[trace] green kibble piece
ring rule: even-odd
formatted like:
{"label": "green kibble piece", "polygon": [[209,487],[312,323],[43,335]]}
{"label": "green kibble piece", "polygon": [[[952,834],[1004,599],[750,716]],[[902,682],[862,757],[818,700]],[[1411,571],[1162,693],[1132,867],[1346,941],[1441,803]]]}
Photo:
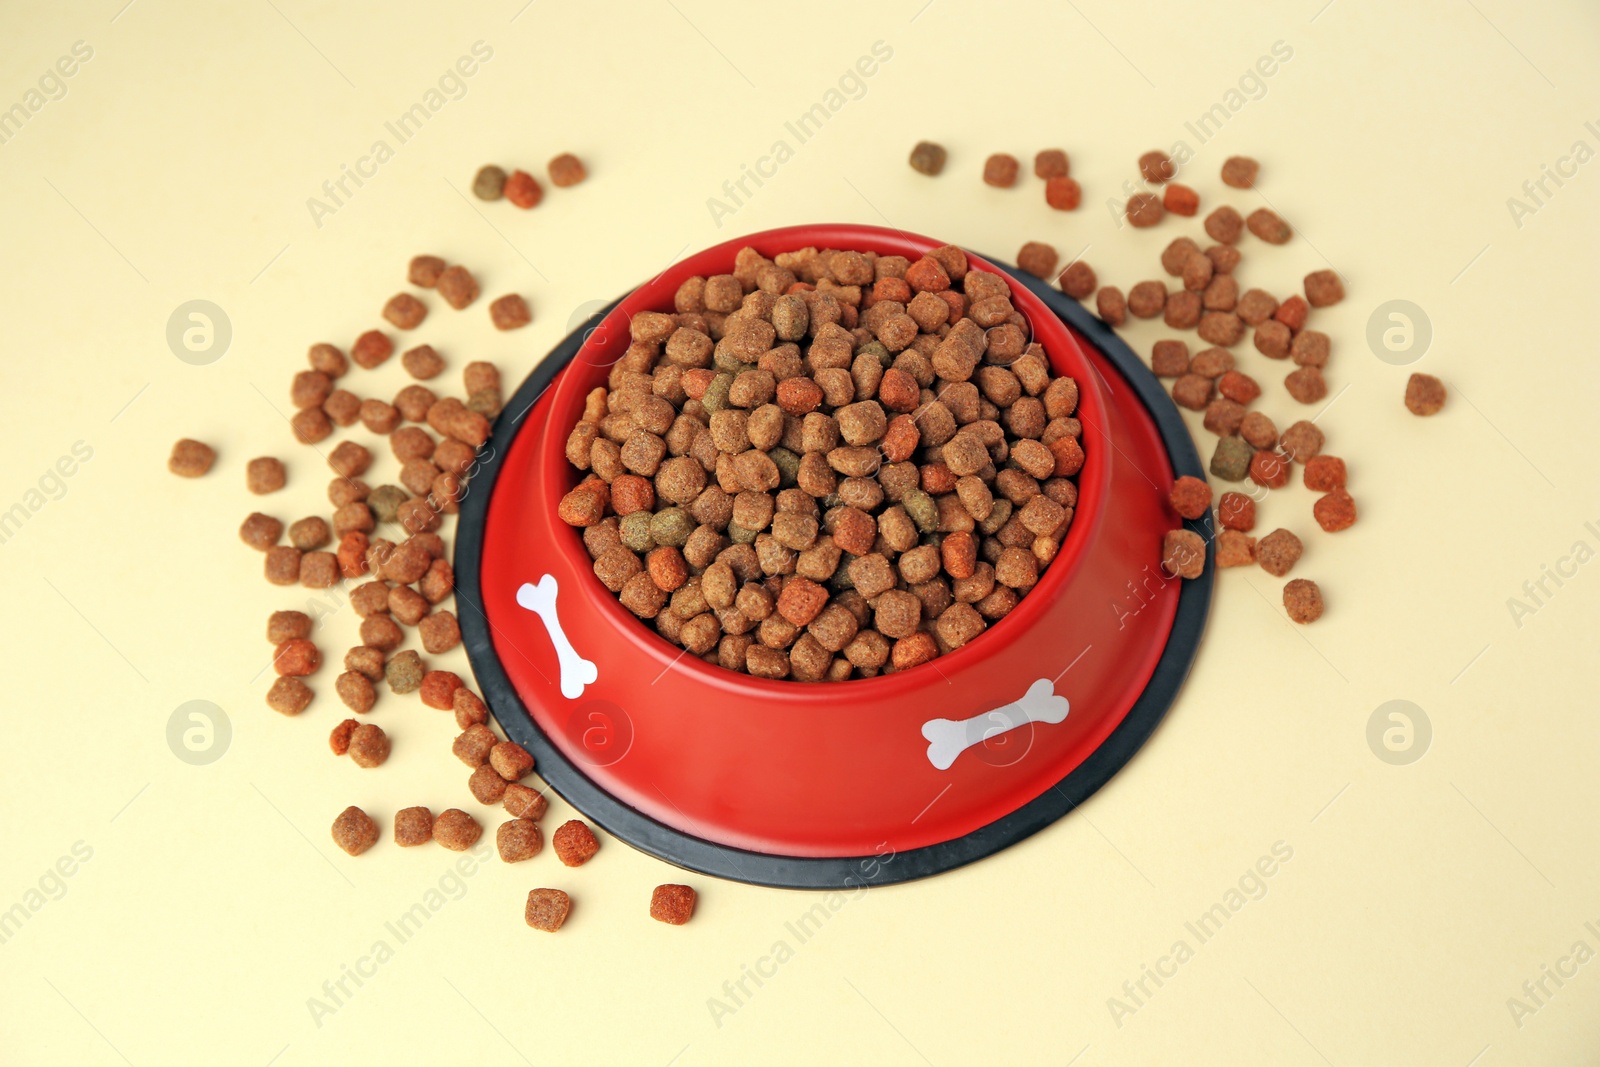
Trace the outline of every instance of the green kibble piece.
{"label": "green kibble piece", "polygon": [[652,536],[653,514],[646,511],[635,511],[622,518],[619,525],[619,537],[623,545],[637,553],[644,553],[655,547],[656,543]]}
{"label": "green kibble piece", "polygon": [[501,199],[507,177],[506,172],[500,167],[492,164],[483,166],[476,174],[472,187],[474,195],[483,200],[492,201]]}
{"label": "green kibble piece", "polygon": [[385,678],[392,692],[399,694],[411,693],[419,689],[424,673],[424,666],[418,653],[413,650],[406,650],[395,654],[385,665]]}
{"label": "green kibble piece", "polygon": [[392,523],[398,521],[398,509],[409,498],[409,494],[402,488],[394,485],[383,485],[372,491],[367,498],[366,502],[376,519],[382,523]]}
{"label": "green kibble piece", "polygon": [[900,504],[917,526],[921,533],[930,534],[937,530],[939,519],[938,507],[931,496],[921,489],[911,489],[904,494]]}
{"label": "green kibble piece", "polygon": [[993,509],[989,517],[978,525],[981,532],[987,535],[993,535],[1010,519],[1013,509],[1012,503],[1008,499],[1000,498],[993,501]]}
{"label": "green kibble piece", "polygon": [[1251,446],[1240,436],[1227,436],[1219,439],[1209,465],[1209,470],[1211,474],[1225,481],[1236,482],[1243,480],[1247,475],[1253,453]]}
{"label": "green kibble piece", "polygon": [[655,513],[650,519],[649,529],[650,535],[656,544],[682,548],[698,524],[684,509],[677,507],[670,507]]}
{"label": "green kibble piece", "polygon": [[742,360],[735,355],[725,350],[718,348],[713,357],[713,364],[718,371],[735,375],[750,368]]}
{"label": "green kibble piece", "polygon": [[800,457],[793,452],[783,447],[775,447],[769,451],[768,455],[780,471],[780,488],[790,488],[797,485],[797,474],[800,463]]}
{"label": "green kibble piece", "polygon": [[492,387],[475,391],[471,394],[466,402],[467,409],[483,416],[487,419],[492,420],[497,417],[502,408],[502,400],[498,389]]}
{"label": "green kibble piece", "polygon": [[717,374],[708,385],[701,399],[701,403],[706,412],[710,413],[727,408],[729,392],[734,379],[734,375],[726,372]]}
{"label": "green kibble piece", "polygon": [[727,527],[726,533],[732,543],[737,544],[753,544],[759,532],[738,525],[730,521]]}
{"label": "green kibble piece", "polygon": [[849,573],[849,566],[857,557],[849,553],[841,553],[838,565],[834,573],[827,581],[828,588],[834,593],[841,593],[855,588],[853,580]]}

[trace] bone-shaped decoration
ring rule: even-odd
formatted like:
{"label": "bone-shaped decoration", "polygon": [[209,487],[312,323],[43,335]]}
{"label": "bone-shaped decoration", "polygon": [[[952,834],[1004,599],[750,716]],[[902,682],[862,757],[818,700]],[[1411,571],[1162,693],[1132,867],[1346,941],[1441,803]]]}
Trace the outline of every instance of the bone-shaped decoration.
{"label": "bone-shaped decoration", "polygon": [[927,756],[934,767],[940,771],[948,769],[962,752],[992,737],[1029,723],[1059,724],[1068,716],[1069,702],[1066,697],[1055,695],[1052,680],[1040,679],[1032,683],[1020,699],[1000,708],[978,714],[965,720],[933,719],[923,725],[921,733],[929,742]]}
{"label": "bone-shaped decoration", "polygon": [[598,671],[594,663],[581,657],[573,647],[561,626],[557,605],[558,582],[554,576],[546,573],[537,584],[524,583],[517,591],[517,602],[520,606],[539,615],[552,639],[558,658],[561,694],[568,699],[576,699],[582,695],[585,687],[597,681]]}

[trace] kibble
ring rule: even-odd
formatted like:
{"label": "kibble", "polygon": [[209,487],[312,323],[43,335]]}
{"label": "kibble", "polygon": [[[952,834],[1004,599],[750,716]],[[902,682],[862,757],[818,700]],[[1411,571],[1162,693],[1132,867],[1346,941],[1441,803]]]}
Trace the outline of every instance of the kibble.
{"label": "kibble", "polygon": [[692,887],[679,884],[663,884],[653,889],[649,911],[651,917],[661,922],[672,925],[684,925],[690,920],[694,913],[697,901],[697,893]]}
{"label": "kibble", "polygon": [[988,185],[999,188],[1010,188],[1015,184],[1019,169],[1019,162],[1015,157],[1004,153],[997,153],[988,157],[983,168],[983,181]]}
{"label": "kibble", "polygon": [[1247,217],[1246,224],[1251,233],[1267,243],[1279,245],[1287,243],[1293,234],[1287,223],[1273,211],[1267,208],[1258,208]]}
{"label": "kibble", "polygon": [[474,195],[486,202],[502,199],[507,178],[506,172],[497,165],[489,164],[480,168],[473,179],[472,188]]}
{"label": "kibble", "polygon": [[210,446],[196,440],[185,438],[174,443],[168,462],[169,471],[182,477],[195,478],[202,476],[210,470],[216,459],[216,453]]}
{"label": "kibble", "polygon": [[1356,520],[1356,505],[1350,493],[1342,488],[1335,488],[1317,500],[1313,506],[1313,516],[1325,532],[1337,532],[1349,528]]}
{"label": "kibble", "polygon": [[1305,487],[1314,491],[1323,492],[1344,488],[1347,480],[1346,466],[1343,460],[1332,456],[1318,454],[1310,457],[1305,461],[1303,480]]}
{"label": "kibble", "polygon": [[599,842],[590,828],[580,820],[571,820],[560,826],[552,836],[552,846],[562,864],[569,867],[578,867],[583,865],[595,855],[599,848]]}
{"label": "kibble", "polygon": [[1075,179],[1064,175],[1047,178],[1045,185],[1045,197],[1047,205],[1056,210],[1067,211],[1075,210],[1081,204],[1082,194],[1081,187]]}
{"label": "kibble", "polygon": [[1060,149],[1044,149],[1036,154],[1034,162],[1034,174],[1038,178],[1047,180],[1051,178],[1066,177],[1069,173],[1069,159],[1066,152]]}
{"label": "kibble", "polygon": [[508,863],[520,862],[537,856],[543,847],[543,836],[541,830],[534,822],[524,819],[513,819],[502,823],[497,829],[496,838],[497,850],[502,861]]}
{"label": "kibble", "polygon": [[394,821],[394,839],[396,844],[402,847],[413,847],[425,844],[432,840],[434,816],[428,807],[416,806],[403,809],[396,813]]}
{"label": "kibble", "polygon": [[1314,308],[1328,307],[1344,299],[1344,290],[1342,280],[1336,271],[1325,269],[1308,273],[1304,279],[1304,290],[1307,303]]}
{"label": "kibble", "polygon": [[1178,478],[1174,483],[1169,495],[1170,502],[1175,511],[1183,518],[1193,520],[1198,519],[1209,510],[1212,499],[1211,487],[1201,479],[1186,475]]}
{"label": "kibble", "polygon": [[1221,169],[1221,178],[1225,185],[1241,189],[1248,189],[1254,186],[1259,170],[1259,163],[1250,157],[1233,156],[1225,160]]}
{"label": "kibble", "polygon": [[1079,259],[1068,264],[1058,279],[1058,285],[1065,294],[1077,300],[1083,300],[1095,293],[1098,282],[1095,272],[1091,266]]}
{"label": "kibble", "polygon": [[458,852],[465,851],[478,841],[482,832],[482,827],[472,816],[461,810],[452,808],[444,811],[435,819],[432,833],[433,837],[440,845],[449,850]]}
{"label": "kibble", "polygon": [[1054,274],[1059,258],[1057,250],[1052,246],[1044,242],[1030,241],[1023,245],[1018,254],[1017,263],[1019,268],[1042,279],[1048,279]]}
{"label": "kibble", "polygon": [[1316,583],[1308,579],[1294,579],[1287,583],[1283,591],[1283,600],[1286,611],[1290,619],[1299,624],[1308,624],[1320,618],[1324,612],[1324,602],[1319,588]]}
{"label": "kibble", "polygon": [[525,299],[519,294],[511,293],[498,298],[489,305],[489,312],[492,323],[497,330],[506,331],[520,328],[529,324],[532,320],[531,312]]}
{"label": "kibble", "polygon": [[280,520],[259,512],[253,512],[242,522],[239,533],[240,538],[245,544],[264,552],[275,546],[283,531],[283,525]]}
{"label": "kibble", "polygon": [[916,143],[910,155],[909,161],[912,168],[920,173],[930,176],[937,176],[942,172],[947,158],[947,153],[943,146],[932,142],[924,141]]}
{"label": "kibble", "polygon": [[581,183],[586,177],[586,168],[579,158],[570,153],[562,153],[552,158],[548,163],[547,168],[552,184],[559,188],[566,188]]}
{"label": "kibble", "polygon": [[377,842],[380,832],[375,821],[359,807],[349,806],[332,823],[332,838],[339,847],[351,856],[357,856],[365,852]]}
{"label": "kibble", "polygon": [[353,670],[347,670],[338,677],[335,684],[336,691],[341,700],[350,710],[363,714],[371,710],[376,700],[376,691],[370,679],[363,674]]}
{"label": "kibble", "polygon": [[266,699],[267,706],[282,714],[292,716],[300,714],[308,707],[313,697],[313,693],[298,676],[281,676],[270,686]]}
{"label": "kibble", "polygon": [[391,297],[382,310],[383,317],[398,329],[407,330],[415,329],[426,318],[427,308],[423,303],[411,294],[402,292]]}
{"label": "kibble", "polygon": [[1263,570],[1276,577],[1282,577],[1288,574],[1303,553],[1303,545],[1299,538],[1290,531],[1282,528],[1275,530],[1259,540],[1257,546],[1257,561]]}
{"label": "kibble", "polygon": [[1125,208],[1128,223],[1135,228],[1149,228],[1160,222],[1165,213],[1162,200],[1154,194],[1140,192],[1130,197]]}
{"label": "kibble", "polygon": [[1206,555],[1205,541],[1196,532],[1186,529],[1168,530],[1164,535],[1162,543],[1162,564],[1167,573],[1183,579],[1197,579],[1203,574]]}
{"label": "kibble", "polygon": [[439,275],[436,287],[442,297],[456,310],[461,310],[470,305],[479,296],[479,288],[476,280],[466,268],[459,265],[452,265]]}
{"label": "kibble", "polygon": [[529,927],[546,932],[557,932],[567,919],[571,909],[571,900],[567,893],[557,889],[541,888],[530,891],[525,908],[525,922]]}
{"label": "kibble", "polygon": [[390,753],[390,742],[385,732],[377,724],[368,722],[360,724],[352,733],[349,740],[348,754],[357,765],[366,768],[373,768],[385,763]]}
{"label": "kibble", "polygon": [[1405,392],[1405,406],[1413,415],[1426,416],[1436,414],[1445,405],[1446,391],[1444,384],[1436,377],[1420,373],[1413,373],[1408,380]]}
{"label": "kibble", "polygon": [[516,207],[526,210],[537,206],[542,201],[543,191],[537,180],[530,174],[521,170],[517,170],[507,177],[503,187],[504,197]]}

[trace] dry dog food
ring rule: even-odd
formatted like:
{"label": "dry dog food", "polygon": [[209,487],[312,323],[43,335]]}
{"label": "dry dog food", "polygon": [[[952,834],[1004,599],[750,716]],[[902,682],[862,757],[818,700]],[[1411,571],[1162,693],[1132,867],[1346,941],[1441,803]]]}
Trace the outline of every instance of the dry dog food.
{"label": "dry dog food", "polygon": [[396,844],[402,847],[412,847],[425,844],[432,840],[434,817],[430,809],[423,806],[416,806],[403,809],[396,813],[394,821],[394,839]]}
{"label": "dry dog food", "polygon": [[1325,436],[1315,424],[1307,420],[1299,420],[1284,430],[1279,440],[1279,446],[1282,452],[1294,461],[1304,463],[1320,453],[1325,443]]}
{"label": "dry dog food", "polygon": [[1318,492],[1324,492],[1345,487],[1347,478],[1346,466],[1343,460],[1332,456],[1319,454],[1308,458],[1305,462],[1303,477],[1305,487]]}
{"label": "dry dog food", "polygon": [[1204,570],[1206,549],[1204,540],[1196,532],[1185,529],[1168,530],[1163,536],[1162,547],[1162,567],[1170,574],[1176,577],[1187,579],[1199,578]]}
{"label": "dry dog food", "polygon": [[313,629],[313,621],[303,612],[291,610],[273,612],[269,617],[267,625],[267,640],[276,646],[293,639],[308,639]]}
{"label": "dry dog food", "polygon": [[1030,240],[1022,246],[1017,257],[1017,266],[1022,270],[1042,279],[1049,279],[1055,272],[1059,257],[1057,250],[1049,244]]}
{"label": "dry dog food", "polygon": [[570,153],[562,153],[552,158],[548,163],[547,168],[552,184],[559,188],[571,187],[583,181],[586,177],[586,168],[579,158]]}
{"label": "dry dog food", "polygon": [[383,317],[398,329],[411,330],[420,325],[427,315],[426,305],[409,293],[402,292],[391,297],[382,310]]}
{"label": "dry dog food", "polygon": [[498,298],[489,305],[489,312],[492,323],[496,329],[506,331],[523,327],[531,322],[531,312],[526,301],[521,295],[513,293]]}
{"label": "dry dog food", "polygon": [[[448,264],[439,257],[422,253],[412,258],[408,264],[407,279],[409,283],[422,288],[434,288],[440,275]],[[499,197],[499,191],[497,186],[494,195],[484,199],[493,199]],[[313,358],[313,366],[317,368],[317,360]]]}
{"label": "dry dog food", "polygon": [[1285,377],[1285,386],[1292,398],[1303,404],[1314,404],[1327,396],[1327,385],[1320,368],[1313,366],[1302,366]]}
{"label": "dry dog food", "polygon": [[442,297],[456,310],[461,310],[470,305],[479,296],[479,287],[477,281],[467,269],[459,265],[452,265],[441,273],[436,283],[436,287]]}
{"label": "dry dog food", "polygon": [[1102,320],[1113,327],[1125,324],[1127,312],[1126,298],[1120,289],[1114,286],[1103,286],[1096,293],[1097,313]]}
{"label": "dry dog food", "polygon": [[1319,498],[1313,505],[1313,515],[1322,529],[1328,532],[1337,532],[1346,529],[1356,521],[1356,507],[1352,497],[1344,488],[1336,488]]}
{"label": "dry dog food", "polygon": [[565,823],[556,830],[552,838],[552,846],[560,861],[569,868],[581,866],[594,856],[600,847],[598,841],[590,828],[580,820],[572,820]]}
{"label": "dry dog food", "polygon": [[507,179],[506,172],[498,165],[489,164],[480,168],[473,179],[472,188],[474,195],[483,200],[490,201],[501,199]]}
{"label": "dry dog food", "polygon": [[496,838],[497,850],[503,862],[511,863],[520,862],[538,855],[543,847],[543,834],[535,823],[526,819],[515,818],[502,823],[497,829]]}
{"label": "dry dog food", "polygon": [[355,730],[360,725],[357,719],[346,719],[334,727],[330,733],[329,742],[331,751],[337,756],[343,756],[347,754],[350,746],[350,739]]}
{"label": "dry dog food", "polygon": [[184,438],[176,442],[169,457],[168,466],[170,472],[182,477],[197,478],[207,473],[211,468],[216,458],[215,452],[210,446],[196,440]]}
{"label": "dry dog food", "polygon": [[[413,650],[405,650],[392,657],[385,666],[385,679],[392,692],[399,694],[414,692],[419,689],[426,672],[419,655]],[[360,634],[366,644],[389,651],[403,641],[403,634],[393,621],[384,616],[374,616],[363,621]],[[393,628],[392,634],[383,624]]]}
{"label": "dry dog food", "polygon": [[1323,598],[1316,583],[1308,579],[1295,579],[1288,582],[1283,591],[1283,600],[1286,611],[1291,620],[1300,624],[1307,624],[1316,621],[1324,612]]}
{"label": "dry dog food", "polygon": [[543,817],[548,808],[548,800],[544,795],[529,787],[518,783],[508,783],[502,801],[506,811],[514,817],[536,822]]}
{"label": "dry dog food", "polygon": [[1299,538],[1290,531],[1280,528],[1260,539],[1257,546],[1257,557],[1261,568],[1276,577],[1283,577],[1290,571],[1303,553],[1303,546]]}
{"label": "dry dog food", "polygon": [[361,724],[354,729],[349,738],[348,753],[352,760],[363,768],[373,768],[379,766],[386,761],[390,753],[390,741],[381,727],[369,722]]}
{"label": "dry dog food", "polygon": [[1304,279],[1304,288],[1306,301],[1313,309],[1334,305],[1344,298],[1344,290],[1342,280],[1336,271],[1329,269],[1310,272]]}
{"label": "dry dog food", "polygon": [[1045,198],[1048,205],[1053,209],[1065,211],[1075,210],[1081,203],[1082,193],[1079,183],[1074,179],[1065,175],[1047,178],[1045,186]]}
{"label": "dry dog food", "polygon": [[379,831],[376,822],[359,807],[349,806],[337,816],[332,825],[332,838],[337,845],[351,856],[359,856],[378,841]]}
{"label": "dry dog food", "polygon": [[1211,212],[1203,222],[1206,233],[1214,240],[1224,245],[1231,245],[1237,242],[1243,231],[1245,223],[1237,210],[1227,205],[1222,205]]}
{"label": "dry dog food", "polygon": [[1446,389],[1441,380],[1433,376],[1420,373],[1413,373],[1408,380],[1405,393],[1405,404],[1408,410],[1415,415],[1426,416],[1437,413],[1444,405],[1446,397]]}
{"label": "dry dog food", "polygon": [[1200,202],[1198,193],[1190,187],[1175,182],[1167,185],[1163,191],[1162,204],[1166,212],[1185,217],[1191,217],[1197,214]]}
{"label": "dry dog food", "polygon": [[679,884],[662,884],[653,889],[650,906],[650,916],[658,921],[672,925],[685,925],[693,915],[697,901],[697,893],[692,887]]}
{"label": "dry dog food", "polygon": [[[1072,524],[1073,479],[1084,462],[1076,382],[1052,375],[1042,348],[1032,344],[1003,277],[970,267],[965,253],[947,245],[905,266],[902,276],[875,280],[878,264],[860,252],[806,249],[766,259],[748,248],[738,254],[738,273],[688,281],[675,300],[679,313],[639,312],[630,323],[633,342],[568,438],[566,457],[585,477],[559,503],[562,521],[587,530],[614,529],[615,537],[585,538],[600,582],[667,639],[714,663],[767,677],[811,681],[903,670],[972,640],[1034,586]],[[981,556],[1006,594],[950,613],[954,582],[972,579]]]}
{"label": "dry dog food", "polygon": [[1175,511],[1183,518],[1192,520],[1198,519],[1209,510],[1212,499],[1211,487],[1201,479],[1186,475],[1178,478],[1174,483],[1169,495],[1169,499]]}
{"label": "dry dog food", "polygon": [[[1243,480],[1249,472],[1255,451],[1247,440],[1239,436],[1224,436],[1219,438],[1208,466],[1209,473],[1223,481],[1236,482]],[[1249,421],[1248,413],[1243,421]]]}
{"label": "dry dog food", "polygon": [[462,685],[460,678],[452,672],[439,670],[425,672],[419,684],[420,697],[424,705],[437,710],[452,710],[454,705],[454,694]]}
{"label": "dry dog food", "polygon": [[920,173],[930,176],[936,176],[942,172],[947,158],[946,150],[941,145],[931,142],[924,141],[916,143],[910,155],[909,161],[912,168]]}
{"label": "dry dog food", "polygon": [[1149,228],[1160,222],[1165,212],[1161,198],[1152,193],[1141,192],[1130,196],[1125,208],[1127,220],[1134,228]]}
{"label": "dry dog food", "polygon": [[528,926],[546,932],[554,932],[560,929],[570,914],[571,900],[567,893],[558,889],[541,888],[530,891],[525,908],[525,921]]}
{"label": "dry dog food", "polygon": [[403,353],[401,358],[402,366],[411,377],[424,381],[434,378],[444,370],[445,362],[442,356],[430,345],[423,344],[412,348]]}
{"label": "dry dog food", "polygon": [[489,763],[498,774],[508,782],[516,782],[530,774],[534,767],[534,758],[522,746],[510,741],[496,743],[489,755]]}
{"label": "dry dog food", "polygon": [[340,675],[336,681],[335,688],[340,699],[350,710],[363,714],[370,711],[376,702],[376,691],[371,680],[357,671],[347,670]]}
{"label": "dry dog food", "polygon": [[283,531],[283,525],[280,520],[259,512],[249,514],[241,525],[239,533],[241,539],[245,544],[264,552],[275,546]]}
{"label": "dry dog food", "polygon": [[1248,189],[1253,187],[1259,171],[1259,163],[1250,157],[1234,156],[1225,160],[1221,169],[1221,177],[1224,184],[1235,188]]}
{"label": "dry dog food", "polygon": [[293,716],[300,714],[308,707],[313,697],[313,693],[298,676],[279,676],[267,692],[266,702],[270,708],[284,715]]}
{"label": "dry dog food", "polygon": [[499,738],[482,722],[468,725],[455,740],[452,751],[466,764],[475,769],[485,764],[494,746],[499,743]]}
{"label": "dry dog food", "polygon": [[1153,184],[1159,184],[1169,181],[1176,176],[1176,166],[1166,153],[1158,150],[1152,150],[1140,156],[1138,162],[1139,171],[1144,180]]}
{"label": "dry dog food", "polygon": [[319,651],[310,640],[303,638],[292,638],[279,643],[275,650],[273,665],[277,674],[281,676],[303,677],[315,672],[320,665],[321,659]]}
{"label": "dry dog food", "polygon": [[506,180],[503,187],[503,196],[515,206],[525,210],[534,208],[541,202],[543,194],[542,187],[532,175],[522,170],[516,170]]}
{"label": "dry dog food", "polygon": [[1058,177],[1066,177],[1069,173],[1069,159],[1065,151],[1058,149],[1044,149],[1036,154],[1034,162],[1034,173],[1036,177],[1046,180]]}
{"label": "dry dog food", "polygon": [[1267,243],[1280,245],[1289,242],[1291,235],[1290,227],[1274,212],[1267,208],[1258,208],[1247,217],[1246,224],[1251,233]]}
{"label": "dry dog food", "polygon": [[246,469],[246,480],[247,488],[252,494],[261,495],[277,491],[285,486],[286,480],[285,467],[281,461],[273,457],[259,457],[248,461]]}
{"label": "dry dog food", "polygon": [[490,805],[500,803],[504,795],[507,783],[490,765],[484,764],[474,769],[468,780],[469,791],[480,804]]}
{"label": "dry dog food", "polygon": [[1217,513],[1219,522],[1222,527],[1247,533],[1255,527],[1256,509],[1254,500],[1242,493],[1230,491],[1222,494],[1218,501]]}
{"label": "dry dog food", "polygon": [[432,837],[448,850],[460,852],[466,850],[478,841],[482,832],[482,827],[472,816],[461,810],[452,808],[444,811],[435,819],[432,830]]}
{"label": "dry dog food", "polygon": [[983,171],[983,180],[986,184],[999,188],[1010,188],[1015,184],[1019,170],[1019,162],[1015,157],[1005,153],[998,153],[990,155],[985,163]]}
{"label": "dry dog food", "polygon": [[1093,268],[1079,259],[1067,265],[1058,279],[1058,285],[1064,293],[1077,300],[1084,300],[1096,291],[1098,280]]}
{"label": "dry dog food", "polygon": [[1224,528],[1216,537],[1217,565],[1220,569],[1248,565],[1256,560],[1256,539],[1240,531]]}

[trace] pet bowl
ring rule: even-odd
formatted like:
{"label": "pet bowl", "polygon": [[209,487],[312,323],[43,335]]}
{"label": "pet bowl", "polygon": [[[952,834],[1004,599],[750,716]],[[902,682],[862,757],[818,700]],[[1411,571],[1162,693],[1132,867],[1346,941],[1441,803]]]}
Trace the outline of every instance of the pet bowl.
{"label": "pet bowl", "polygon": [[758,233],[692,255],[641,286],[557,347],[506,405],[462,503],[455,562],[465,644],[486,699],[506,734],[530,750],[549,785],[592,820],[639,848],[690,869],[758,884],[821,888],[897,882],[946,870],[1000,849],[1069,811],[1127,761],[1163,715],[1193,657],[1209,600],[1213,561],[1199,581],[1179,582],[1160,570],[1161,534],[1183,523],[1166,500],[1176,474],[1204,474],[1181,420],[1153,377],[1109,329],[1059,292],[970,255],[972,266],[1003,277],[1056,372],[1077,380],[1085,456],[1075,517],[1057,556],[1014,610],[968,644],[917,668],[869,679],[816,683],[760,679],[711,665],[671,644],[626,609],[596,578],[579,533],[556,517],[558,501],[581,477],[565,460],[564,443],[585,402],[629,344],[629,320],[639,310],[668,310],[684,278],[730,272],[738,249],[749,244],[766,256],[811,245],[917,258],[940,242],[875,227],[819,224]]}

